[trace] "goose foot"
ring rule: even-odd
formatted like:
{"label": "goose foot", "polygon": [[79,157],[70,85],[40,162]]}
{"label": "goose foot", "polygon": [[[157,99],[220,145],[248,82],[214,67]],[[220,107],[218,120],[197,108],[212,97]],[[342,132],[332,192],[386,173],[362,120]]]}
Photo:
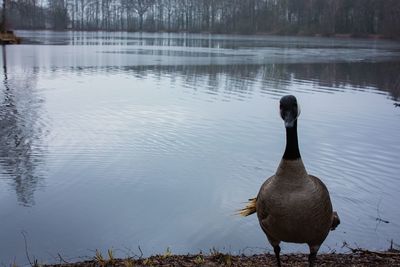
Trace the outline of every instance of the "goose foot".
{"label": "goose foot", "polygon": [[315,265],[316,258],[318,251],[320,247],[320,245],[310,245],[309,243],[310,253],[308,259],[309,263],[309,267],[314,267]]}
{"label": "goose foot", "polygon": [[309,262],[309,267],[314,267],[315,265],[316,257],[317,253],[315,252],[311,252],[313,253],[310,253],[308,258]]}

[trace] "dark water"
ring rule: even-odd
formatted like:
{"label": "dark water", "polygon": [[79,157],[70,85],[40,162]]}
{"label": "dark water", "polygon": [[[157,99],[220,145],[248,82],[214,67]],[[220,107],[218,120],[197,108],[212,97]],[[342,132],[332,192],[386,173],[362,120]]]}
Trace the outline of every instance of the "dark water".
{"label": "dark water", "polygon": [[[400,107],[396,107],[400,102],[400,44],[391,41],[349,40],[319,38],[165,34],[19,32],[26,44],[3,48],[0,94],[0,264],[27,263],[23,233],[26,237],[29,256],[43,262],[58,262],[58,254],[71,261],[94,255],[96,250],[114,249],[116,256],[140,255],[139,246],[145,255],[163,253],[168,247],[174,253],[195,253],[213,248],[232,253],[256,253],[271,251],[255,217],[241,218],[233,215],[245,200],[256,195],[262,182],[275,171],[283,153],[285,138],[284,127],[278,113],[278,100],[284,94],[295,94],[303,108],[299,123],[300,150],[308,172],[321,178],[329,188],[334,207],[339,213],[343,224],[322,245],[322,251],[342,251],[342,243],[373,249],[387,249],[392,238],[395,244],[400,244],[400,179]],[[283,245],[283,251],[306,251],[305,245]]]}

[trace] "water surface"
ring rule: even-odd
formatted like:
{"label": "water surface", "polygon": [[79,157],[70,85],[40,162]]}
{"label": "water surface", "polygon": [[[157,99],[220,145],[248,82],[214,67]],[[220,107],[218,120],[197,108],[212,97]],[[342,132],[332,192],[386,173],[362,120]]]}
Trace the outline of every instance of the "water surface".
{"label": "water surface", "polygon": [[[43,262],[58,262],[58,253],[70,261],[93,256],[96,249],[103,251],[112,248],[117,256],[140,255],[139,246],[145,255],[162,253],[169,247],[173,253],[195,253],[213,248],[232,253],[259,253],[271,250],[255,216],[242,218],[233,215],[247,199],[255,196],[264,180],[274,173],[283,153],[285,142],[284,127],[278,113],[278,99],[285,94],[296,94],[302,109],[299,125],[300,150],[308,172],[321,178],[329,188],[334,207],[339,213],[343,224],[329,235],[321,251],[342,251],[342,241],[369,249],[387,249],[392,239],[397,245],[400,241],[399,179],[400,123],[400,75],[400,44],[388,41],[291,37],[164,34],[41,32],[18,32],[24,38],[24,45],[5,47],[2,54],[3,66],[0,94],[0,263],[8,265],[15,259],[17,263],[26,264],[24,232],[30,257]],[[286,244],[282,246],[285,252],[306,251],[306,246]]]}

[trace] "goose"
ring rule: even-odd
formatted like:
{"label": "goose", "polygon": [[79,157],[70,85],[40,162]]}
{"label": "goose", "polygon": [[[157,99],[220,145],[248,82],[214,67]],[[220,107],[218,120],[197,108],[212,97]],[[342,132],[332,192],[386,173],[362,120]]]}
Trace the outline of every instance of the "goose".
{"label": "goose", "polygon": [[300,114],[300,109],[295,96],[291,95],[287,95],[280,98],[280,114],[284,122],[286,130],[286,148],[280,163],[275,174],[266,180],[262,185],[256,198],[250,199],[246,207],[238,212],[243,216],[248,216],[256,212],[261,227],[274,251],[278,266],[281,267],[280,254],[280,242],[301,243],[306,243],[309,247],[310,253],[308,258],[309,266],[314,266],[317,253],[321,245],[326,238],[330,230],[334,230],[341,222],[337,213],[333,211],[329,193],[323,182],[318,178],[308,174],[302,161],[298,145],[297,126],[297,120]]}

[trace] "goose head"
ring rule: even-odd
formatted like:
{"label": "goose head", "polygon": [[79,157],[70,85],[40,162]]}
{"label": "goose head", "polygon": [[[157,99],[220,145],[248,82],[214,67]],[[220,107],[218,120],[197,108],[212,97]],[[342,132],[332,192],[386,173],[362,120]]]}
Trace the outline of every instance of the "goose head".
{"label": "goose head", "polygon": [[300,108],[297,102],[297,100],[295,96],[291,95],[285,95],[287,96],[283,96],[280,100],[280,115],[284,121],[286,129],[287,128],[293,128],[295,125],[295,123],[300,114]]}

